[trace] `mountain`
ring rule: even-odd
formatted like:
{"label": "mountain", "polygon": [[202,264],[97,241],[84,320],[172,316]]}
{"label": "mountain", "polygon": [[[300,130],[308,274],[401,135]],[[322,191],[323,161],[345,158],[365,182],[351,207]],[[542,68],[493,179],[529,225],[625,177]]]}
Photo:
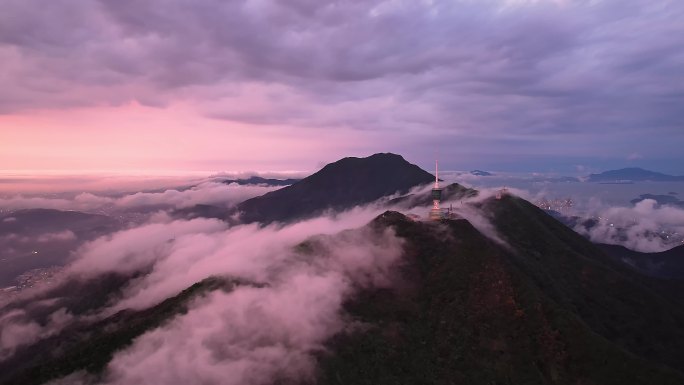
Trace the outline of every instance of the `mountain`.
{"label": "mountain", "polygon": [[640,252],[628,249],[620,245],[601,244],[596,245],[614,260],[625,263],[646,274],[659,278],[684,280],[684,245],[678,246],[666,251],[654,253],[650,253]]}
{"label": "mountain", "polygon": [[[312,354],[318,370],[301,384],[532,384],[548,385],[583,384],[684,384],[684,301],[681,284],[643,274],[628,266],[527,201],[511,195],[462,203],[474,220],[447,219],[437,222],[415,220],[397,211],[386,211],[361,228],[344,230],[339,234],[312,236],[284,251],[290,260],[313,265],[326,264],[326,250],[343,239],[380,238],[390,233],[400,238],[401,256],[383,276],[383,286],[358,285],[344,301],[339,312],[348,327],[301,354]],[[151,271],[144,269],[128,275],[109,273],[91,277],[81,275],[46,288],[29,299],[20,297],[0,308],[0,321],[11,319],[22,325],[48,325],[56,312],[70,315],[71,322],[34,341],[17,347],[11,356],[0,359],[0,384],[40,384],[76,372],[87,372],[94,382],[107,381],[106,365],[116,353],[131,345],[137,337],[173,322],[176,316],[193,311],[192,301],[218,289],[229,292],[241,285],[256,291],[267,288],[269,282],[255,283],[229,277],[209,277],[146,309],[102,312]],[[430,201],[428,193],[406,194],[412,186],[433,182],[434,177],[394,154],[377,154],[367,158],[345,158],[288,187],[251,200],[254,210],[243,210],[244,215],[261,215],[261,222],[308,217],[327,209],[341,209],[369,202],[403,191],[406,195],[393,199],[395,207],[410,207]],[[453,183],[443,190],[452,199],[478,195],[476,191]],[[254,334],[263,351],[283,348],[271,346],[274,342]],[[274,384],[299,384],[293,377],[272,379]],[[296,315],[283,303],[289,322],[297,323]],[[173,363],[161,362],[159,368]]]}
{"label": "mountain", "polygon": [[[346,319],[357,326],[341,332],[325,342],[326,349],[315,354],[319,369],[313,382],[320,384],[414,384],[418,383],[509,384],[684,384],[684,306],[670,298],[660,281],[640,275],[607,257],[601,250],[530,203],[508,195],[501,200],[489,199],[473,207],[488,215],[502,240],[490,239],[465,219],[430,222],[413,221],[399,212],[387,211],[365,226],[379,236],[390,228],[403,240],[404,256],[396,266],[388,287],[361,290],[343,304]],[[138,335],[165,324],[177,314],[188,311],[187,300],[212,290],[230,290],[237,285],[253,284],[212,277],[146,310],[120,312],[102,320],[86,318],[83,322],[21,350],[11,360],[0,362],[0,384],[36,384],[83,368],[97,376],[115,352],[131,344]],[[56,292],[58,303],[47,302],[36,310],[44,312],[44,306],[64,307],[79,315],[107,302],[105,293],[115,297],[122,286],[120,278],[111,277],[109,281],[101,279]],[[292,249],[306,260],[317,256],[333,235],[313,237]],[[97,285],[97,289],[87,290],[81,285]]]}
{"label": "mountain", "polygon": [[410,163],[398,154],[382,153],[363,158],[348,157],[327,165],[319,171],[289,186],[243,202],[237,206],[241,221],[246,223],[259,222],[266,224],[273,222],[285,222],[315,216],[327,210],[339,211],[351,208],[357,205],[370,203],[382,197],[397,193],[404,194],[414,187],[435,181],[433,175]]}
{"label": "mountain", "polygon": [[242,179],[234,179],[222,180],[221,183],[227,184],[231,184],[235,183],[241,185],[255,185],[278,186],[288,186],[300,181],[300,179],[279,179],[265,178],[257,176],[251,176],[253,177]]}
{"label": "mountain", "polygon": [[[163,325],[175,316],[187,312],[188,302],[213,290],[229,291],[240,285],[259,286],[244,282],[225,278],[210,277],[191,286],[174,296],[156,305],[144,310],[123,310],[101,320],[82,321],[74,323],[57,334],[20,349],[9,359],[0,361],[0,383],[5,384],[37,385],[69,374],[79,370],[86,370],[91,373],[100,373],[116,352],[130,345],[136,337],[148,331]],[[59,298],[56,306],[61,306],[76,314],[82,314],[90,310],[96,309],[105,304],[107,299],[115,295],[121,290],[126,277],[110,275],[82,282],[76,281],[53,290],[46,297],[53,296],[57,293],[68,296]],[[71,300],[78,296],[86,300],[80,303]],[[75,293],[75,289],[85,290],[81,295]],[[54,309],[55,305],[46,305]],[[43,313],[47,313],[45,309],[41,309]]]}
{"label": "mountain", "polygon": [[492,176],[495,175],[491,173],[486,171],[478,170],[473,170],[469,172],[471,173],[470,174],[477,176]]}
{"label": "mountain", "polygon": [[[554,219],[527,201],[514,197],[509,197],[501,201],[490,201],[487,205],[498,231],[516,252],[512,254],[512,262],[528,273],[532,281],[551,298],[567,311],[573,312],[596,333],[632,353],[649,360],[666,364],[674,368],[684,368],[684,359],[672,354],[684,345],[684,320],[681,306],[675,304],[678,297],[669,292],[661,280],[650,279],[612,260],[592,243]],[[657,332],[659,327],[670,330],[665,334]]]}
{"label": "mountain", "polygon": [[599,174],[592,174],[588,176],[587,181],[592,182],[602,182],[606,183],[613,182],[638,181],[684,181],[684,176],[675,176],[647,170],[639,168],[623,168],[623,169],[607,171]]}
{"label": "mountain", "polygon": [[660,282],[642,277],[609,260],[599,249],[529,203],[513,197],[483,202],[481,208],[490,213],[506,245],[488,239],[465,220],[447,220],[440,224],[412,221],[398,213],[389,212],[375,220],[376,226],[391,226],[406,243],[407,254],[395,290],[377,290],[363,293],[346,305],[346,310],[366,326],[363,332],[340,335],[328,343],[331,354],[320,357],[322,384],[355,383],[384,384],[407,383],[530,384],[683,384],[684,359],[678,354],[684,346],[684,308],[661,292]]}

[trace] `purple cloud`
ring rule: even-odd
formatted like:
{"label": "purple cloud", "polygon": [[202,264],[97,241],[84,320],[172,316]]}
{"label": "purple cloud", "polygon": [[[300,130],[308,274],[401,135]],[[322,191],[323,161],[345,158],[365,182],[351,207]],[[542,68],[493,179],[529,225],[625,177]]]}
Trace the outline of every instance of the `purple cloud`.
{"label": "purple cloud", "polygon": [[[559,156],[591,157],[606,156],[624,160],[624,154],[634,152],[681,160],[677,147],[669,143],[682,141],[684,89],[684,57],[682,51],[684,5],[678,2],[592,1],[358,1],[341,2],[319,1],[151,1],[142,3],[129,0],[90,2],[60,0],[45,6],[42,2],[3,0],[0,21],[0,53],[5,75],[1,79],[0,112],[9,113],[30,109],[126,103],[131,100],[160,107],[179,101],[190,102],[205,116],[260,125],[283,125],[318,129],[321,134],[340,128],[374,131],[394,137],[393,149],[414,151],[422,161],[436,141],[485,153],[511,147],[510,157],[525,153],[548,158],[534,149],[544,148]],[[418,147],[412,139],[419,133],[426,142]]]}

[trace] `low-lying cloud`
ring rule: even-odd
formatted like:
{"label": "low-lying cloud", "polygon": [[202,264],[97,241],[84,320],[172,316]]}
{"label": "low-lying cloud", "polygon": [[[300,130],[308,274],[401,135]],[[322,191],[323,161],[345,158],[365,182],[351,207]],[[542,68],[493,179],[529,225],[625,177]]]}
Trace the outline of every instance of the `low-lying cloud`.
{"label": "low-lying cloud", "polygon": [[292,252],[287,250],[264,250],[268,253],[255,256],[266,265],[250,271],[244,266],[235,266],[239,261],[235,258],[225,266],[229,270],[242,270],[243,275],[261,277],[269,285],[261,288],[240,287],[230,293],[218,292],[196,302],[189,314],[179,317],[167,326],[147,334],[138,339],[133,347],[117,355],[109,366],[108,384],[125,384],[158,381],[170,384],[201,383],[214,384],[267,384],[278,378],[302,380],[312,378],[315,368],[313,354],[324,350],[323,343],[330,337],[344,328],[346,323],[341,312],[341,305],[352,292],[354,285],[387,283],[388,268],[401,254],[401,244],[390,231],[382,235],[357,234],[348,238],[325,243],[324,255],[315,255],[312,260],[291,259]]}
{"label": "low-lying cloud", "polygon": [[89,192],[80,193],[70,198],[56,198],[44,196],[31,196],[17,195],[0,199],[0,208],[7,210],[15,210],[39,208],[65,210],[73,210],[89,212],[98,211],[134,210],[149,207],[187,208],[198,204],[217,205],[223,207],[228,207],[250,198],[264,194],[280,187],[260,185],[240,185],[236,183],[228,184],[210,181],[185,189],[167,189],[162,191],[148,192],[138,192],[115,197],[94,194]]}
{"label": "low-lying cloud", "polygon": [[[178,315],[163,326],[139,336],[130,347],[116,353],[99,382],[110,385],[147,383],[184,384],[190,383],[259,385],[281,380],[305,381],[315,376],[315,355],[325,350],[324,344],[331,336],[357,326],[345,316],[342,304],[360,288],[389,286],[393,281],[395,267],[403,252],[403,241],[389,229],[380,232],[363,226],[387,208],[378,203],[327,216],[323,216],[285,225],[281,224],[262,227],[254,224],[232,226],[223,221],[205,218],[177,219],[162,211],[150,216],[143,224],[114,232],[86,243],[75,252],[73,262],[63,271],[66,277],[93,277],[112,272],[125,274],[144,272],[124,286],[120,294],[103,308],[87,315],[88,319],[100,319],[124,309],[146,309],[209,276],[227,277],[254,283],[241,285],[228,292],[218,290],[193,300],[186,314]],[[20,311],[0,313],[0,361],[21,346],[53,334],[76,317],[62,308],[54,312],[47,323],[38,323]],[[600,213],[615,224],[630,225],[635,236],[665,224],[676,227],[684,224],[684,210],[659,207],[647,199],[632,208],[606,209]],[[177,208],[219,198],[228,189],[237,187],[210,183],[200,185],[194,190],[135,194],[113,199],[123,207],[148,206],[164,202]],[[453,206],[454,212],[470,221],[479,231],[500,244],[506,244],[477,204],[497,194],[498,189],[483,189],[477,197],[444,202],[445,207]],[[589,236],[593,239],[615,236],[602,223]],[[87,376],[75,375],[64,381],[90,383],[96,380]],[[44,234],[54,241],[71,236],[67,231]],[[427,208],[417,207],[404,211],[426,216]],[[636,216],[645,218],[638,227],[629,221]],[[429,192],[430,186],[423,186],[411,191],[417,193]],[[640,244],[638,240],[634,248],[653,248],[653,243]],[[241,198],[256,191],[243,189]],[[517,194],[525,195],[525,191],[513,190]],[[307,240],[305,248],[297,246]]]}
{"label": "low-lying cloud", "polygon": [[[596,243],[618,244],[633,250],[644,252],[661,252],[683,244],[684,238],[684,209],[676,206],[659,203],[651,199],[646,199],[634,204],[630,203],[630,199],[648,189],[657,191],[668,188],[677,191],[681,186],[675,185],[659,186],[658,183],[621,186],[578,182],[569,184],[556,182],[536,184],[532,183],[513,183],[525,188],[508,187],[509,192],[533,203],[540,204],[544,202],[550,204],[552,210],[564,217],[563,221],[571,226],[575,231]],[[480,192],[478,197],[469,201],[474,202],[496,194],[500,188],[482,187],[482,185],[506,184],[506,180],[493,177],[479,177],[487,181],[475,186]],[[468,217],[466,212],[463,216],[467,218],[474,224],[479,223],[477,217]],[[481,232],[488,234],[486,221],[483,226],[477,227]],[[542,205],[544,209],[549,209],[547,205]],[[476,211],[477,216],[482,213]],[[494,239],[495,234],[489,237]],[[566,205],[566,201],[572,202]]]}
{"label": "low-lying cloud", "polygon": [[73,231],[68,230],[64,230],[64,231],[52,233],[48,233],[40,235],[37,239],[38,242],[71,241],[76,240],[77,238]]}
{"label": "low-lying cloud", "polygon": [[[127,263],[108,260],[106,269],[127,269],[152,263],[152,270],[144,279],[134,281],[125,291],[124,297],[114,308],[142,308],[152,305],[209,275],[224,275],[261,283],[266,287],[240,287],[229,293],[217,292],[195,302],[188,314],[179,317],[167,326],[139,337],[131,348],[116,355],[110,365],[106,384],[125,384],[158,381],[170,384],[200,383],[213,384],[270,384],[275,377],[304,379],[313,375],[313,353],[322,349],[322,342],[345,327],[340,306],[355,286],[387,284],[390,265],[401,255],[401,243],[389,230],[381,235],[358,229],[338,235],[316,237],[313,255],[303,257],[294,252],[293,247],[311,234],[338,232],[353,223],[361,225],[376,213],[356,211],[343,215],[341,220],[318,218],[279,228],[273,226],[265,228],[249,225],[226,228],[222,222],[211,220],[175,221],[153,224],[114,235],[110,240],[89,244],[83,256],[71,269],[76,272],[92,272],[91,263],[101,263],[96,254],[110,249],[123,256]],[[122,251],[121,244],[136,245]],[[168,239],[168,234],[176,234],[173,240]]]}
{"label": "low-lying cloud", "polygon": [[575,226],[575,230],[597,243],[620,244],[630,249],[645,252],[657,252],[664,251],[678,245],[676,240],[681,239],[684,234],[684,209],[666,205],[660,206],[655,200],[646,199],[639,202],[632,207],[611,207],[595,209],[590,215],[597,220],[594,226],[587,228],[581,223]]}
{"label": "low-lying cloud", "polygon": [[200,204],[218,205],[224,207],[230,206],[256,196],[262,195],[279,187],[255,185],[240,185],[236,183],[227,184],[212,182],[206,182],[190,189],[181,191],[172,189],[156,193],[149,193],[141,192],[126,196],[115,201],[115,205],[119,207],[132,208],[159,205],[170,205],[176,208],[185,208]]}
{"label": "low-lying cloud", "polygon": [[63,308],[52,313],[45,324],[40,324],[33,320],[21,309],[10,311],[4,314],[0,313],[0,362],[13,354],[16,348],[32,343],[38,340],[52,335],[58,332],[74,318]]}
{"label": "low-lying cloud", "polygon": [[[126,274],[146,269],[151,270],[144,280],[138,280],[126,289],[126,295],[118,306],[124,308],[144,308],[156,303],[206,277],[216,274],[243,278],[255,282],[272,282],[273,274],[290,265],[291,248],[313,235],[333,234],[346,229],[362,226],[380,213],[380,209],[359,207],[331,217],[320,217],[284,226],[274,225],[261,228],[256,224],[229,227],[225,222],[214,219],[175,220],[163,214],[154,217],[153,222],[89,242],[78,251],[79,258],[69,267],[69,272],[80,275],[94,275],[114,271]],[[345,253],[332,260],[340,263],[336,270],[351,269],[354,256],[361,254],[364,258],[357,257],[356,263],[375,260],[366,255],[372,249],[368,241],[361,237],[357,240],[338,236],[346,240],[333,249],[346,249]]]}
{"label": "low-lying cloud", "polygon": [[[208,276],[223,276],[260,284],[239,286],[231,292],[216,291],[193,302],[188,313],[177,317],[165,326],[140,336],[130,348],[117,353],[107,369],[103,382],[107,384],[122,384],[160,382],[171,384],[201,383],[210,384],[267,384],[277,378],[306,380],[315,374],[315,353],[323,350],[323,344],[328,338],[350,326],[342,311],[342,303],[360,287],[387,286],[392,280],[392,267],[402,253],[402,242],[390,229],[378,232],[363,226],[383,210],[373,206],[355,208],[331,217],[321,217],[287,225],[260,227],[256,225],[230,226],[222,221],[211,219],[176,220],[165,214],[158,214],[141,226],[119,231],[87,243],[76,252],[77,259],[63,271],[66,277],[94,277],[106,272],[127,273],[145,271],[144,275],[129,282],[118,298],[99,313],[87,317],[103,317],[122,309],[142,309],[156,304]],[[29,344],[57,330],[53,324],[41,325],[23,316],[9,320],[5,329],[21,331],[5,342],[6,353],[23,344]],[[69,382],[90,381],[89,377],[69,378]],[[295,246],[308,239],[307,247],[301,250]]]}

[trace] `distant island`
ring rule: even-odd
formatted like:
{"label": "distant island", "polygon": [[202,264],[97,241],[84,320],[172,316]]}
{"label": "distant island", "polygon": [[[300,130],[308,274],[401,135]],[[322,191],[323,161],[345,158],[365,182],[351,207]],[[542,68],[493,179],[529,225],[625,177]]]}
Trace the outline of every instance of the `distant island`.
{"label": "distant island", "polygon": [[486,171],[478,170],[472,170],[474,171],[470,171],[470,174],[477,176],[494,176],[494,174]]}
{"label": "distant island", "polygon": [[640,168],[622,168],[624,169],[606,171],[598,174],[590,174],[587,179],[588,182],[608,183],[627,183],[639,181],[669,182],[678,181],[684,181],[684,176],[675,176],[661,173]]}
{"label": "distant island", "polygon": [[277,179],[265,178],[257,176],[253,176],[245,179],[230,179],[221,181],[222,183],[227,184],[231,184],[235,183],[239,185],[256,185],[279,186],[289,186],[301,180],[299,179]]}
{"label": "distant island", "polygon": [[536,182],[541,182],[562,183],[573,183],[581,181],[579,179],[574,177],[561,176],[559,177],[536,177],[531,180],[531,181]]}
{"label": "distant island", "polygon": [[667,195],[646,194],[642,194],[639,198],[636,198],[630,201],[632,204],[636,204],[642,201],[647,199],[656,201],[658,206],[667,205],[674,206],[678,206],[684,208],[684,201],[680,200],[676,196],[671,194]]}

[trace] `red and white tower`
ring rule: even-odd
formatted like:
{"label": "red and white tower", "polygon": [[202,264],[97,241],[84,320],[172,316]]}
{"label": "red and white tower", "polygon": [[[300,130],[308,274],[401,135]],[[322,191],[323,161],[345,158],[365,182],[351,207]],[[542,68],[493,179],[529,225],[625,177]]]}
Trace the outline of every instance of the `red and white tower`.
{"label": "red and white tower", "polygon": [[441,210],[440,205],[442,193],[442,189],[439,187],[438,166],[438,160],[436,160],[435,182],[434,187],[432,190],[433,206],[428,217],[432,220],[441,220],[443,216]]}

